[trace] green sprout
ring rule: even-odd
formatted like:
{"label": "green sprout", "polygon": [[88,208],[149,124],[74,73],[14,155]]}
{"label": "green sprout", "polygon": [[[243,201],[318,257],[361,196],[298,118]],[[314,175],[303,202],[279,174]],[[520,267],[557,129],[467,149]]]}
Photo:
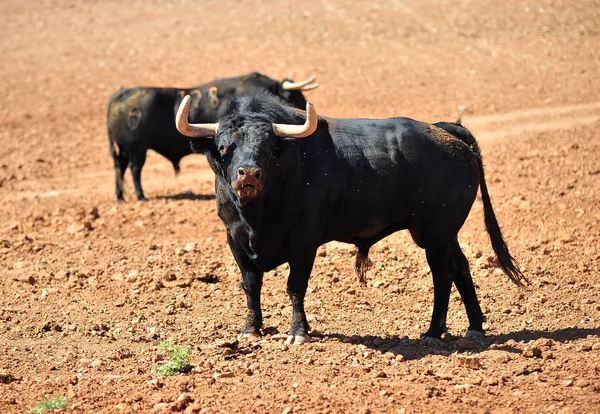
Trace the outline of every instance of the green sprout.
{"label": "green sprout", "polygon": [[27,411],[27,414],[38,414],[50,410],[64,409],[67,405],[67,398],[60,396],[56,397],[51,399],[45,399],[42,401],[37,403],[32,409]]}
{"label": "green sprout", "polygon": [[190,371],[192,367],[189,363],[189,352],[191,347],[189,346],[182,348],[170,342],[164,342],[158,345],[171,360],[163,365],[153,367],[153,371],[158,374],[161,375],[171,376],[179,372],[186,373]]}

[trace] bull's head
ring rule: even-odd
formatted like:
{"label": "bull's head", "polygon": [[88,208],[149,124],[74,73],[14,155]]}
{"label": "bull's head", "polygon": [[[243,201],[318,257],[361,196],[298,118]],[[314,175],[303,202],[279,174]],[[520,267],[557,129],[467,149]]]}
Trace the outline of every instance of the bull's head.
{"label": "bull's head", "polygon": [[311,102],[306,103],[306,121],[303,125],[270,123],[263,115],[246,116],[242,118],[230,117],[224,117],[220,123],[202,124],[189,124],[188,115],[191,99],[189,95],[182,100],[176,116],[176,126],[181,133],[192,138],[202,138],[215,137],[212,147],[216,149],[215,159],[225,178],[238,198],[240,205],[243,206],[258,196],[264,188],[270,166],[277,163],[277,153],[283,139],[288,138],[299,139],[307,137],[314,133],[317,127],[318,117],[315,109]]}

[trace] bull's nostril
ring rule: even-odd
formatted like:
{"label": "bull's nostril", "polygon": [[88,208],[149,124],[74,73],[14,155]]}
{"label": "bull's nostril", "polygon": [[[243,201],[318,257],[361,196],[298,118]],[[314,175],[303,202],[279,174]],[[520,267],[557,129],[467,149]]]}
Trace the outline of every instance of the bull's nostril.
{"label": "bull's nostril", "polygon": [[262,174],[261,173],[260,169],[259,171],[258,169],[255,173],[255,177],[256,179],[260,179]]}
{"label": "bull's nostril", "polygon": [[238,169],[237,173],[240,177],[241,176],[245,175],[245,173],[244,169],[240,168],[241,169]]}

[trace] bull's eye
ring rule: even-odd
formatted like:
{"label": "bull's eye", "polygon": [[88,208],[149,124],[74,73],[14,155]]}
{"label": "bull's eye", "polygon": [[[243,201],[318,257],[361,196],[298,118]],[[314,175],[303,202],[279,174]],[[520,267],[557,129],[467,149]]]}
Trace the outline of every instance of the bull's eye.
{"label": "bull's eye", "polygon": [[227,147],[226,149],[225,145],[221,144],[220,146],[219,144],[218,150],[220,153],[222,157],[226,156],[227,152]]}

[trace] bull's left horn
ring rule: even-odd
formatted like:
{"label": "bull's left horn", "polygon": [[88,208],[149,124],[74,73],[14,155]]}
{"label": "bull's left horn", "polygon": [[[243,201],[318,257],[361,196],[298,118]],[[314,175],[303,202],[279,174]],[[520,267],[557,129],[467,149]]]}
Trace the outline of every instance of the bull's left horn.
{"label": "bull's left horn", "polygon": [[306,105],[306,120],[303,125],[285,124],[272,124],[274,132],[276,136],[294,138],[304,138],[309,136],[314,133],[317,128],[318,120],[317,112],[312,103],[309,100]]}
{"label": "bull's left horn", "polygon": [[183,99],[178,109],[176,116],[176,126],[179,132],[189,137],[194,138],[216,136],[219,124],[217,123],[195,124],[189,124],[188,119],[189,109],[191,101],[191,95],[186,95]]}
{"label": "bull's left horn", "polygon": [[309,90],[314,89],[320,85],[316,82],[314,82],[316,79],[316,75],[309,78],[299,82],[283,81],[282,84],[283,89],[288,90],[298,90],[305,91]]}

